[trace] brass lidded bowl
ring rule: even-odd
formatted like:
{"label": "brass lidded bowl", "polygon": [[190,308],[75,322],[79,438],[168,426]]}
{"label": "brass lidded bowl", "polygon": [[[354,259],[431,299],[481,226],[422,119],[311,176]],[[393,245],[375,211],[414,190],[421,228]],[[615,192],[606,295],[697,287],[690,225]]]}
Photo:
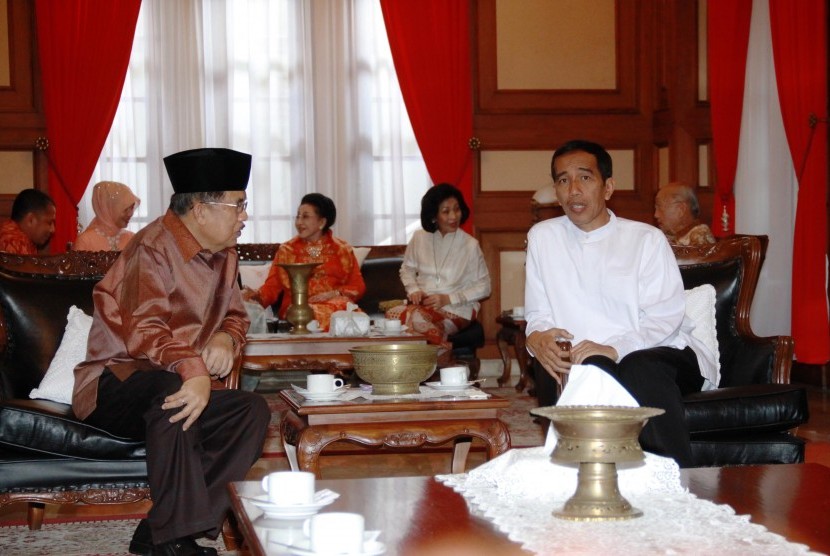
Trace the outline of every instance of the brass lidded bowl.
{"label": "brass lidded bowl", "polygon": [[429,378],[436,370],[438,346],[424,344],[381,344],[358,347],[349,350],[352,355],[356,375],[373,386],[373,394],[384,395],[394,395],[419,393],[419,384]]}

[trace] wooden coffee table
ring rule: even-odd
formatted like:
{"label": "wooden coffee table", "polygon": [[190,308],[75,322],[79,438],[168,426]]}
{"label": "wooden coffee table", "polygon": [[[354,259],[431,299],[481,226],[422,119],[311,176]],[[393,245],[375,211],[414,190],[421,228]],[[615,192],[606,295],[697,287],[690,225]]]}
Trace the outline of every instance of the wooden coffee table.
{"label": "wooden coffee table", "polygon": [[292,469],[311,471],[319,476],[319,457],[325,447],[336,441],[347,440],[369,447],[418,448],[427,444],[436,445],[455,440],[452,464],[452,472],[463,473],[472,438],[480,438],[487,446],[487,458],[492,458],[510,449],[509,429],[497,418],[498,410],[509,407],[509,400],[495,396],[482,400],[448,396],[420,400],[412,399],[368,400],[362,397],[351,401],[310,402],[293,390],[281,390],[279,395],[289,406],[280,423],[282,439]]}
{"label": "wooden coffee table", "polygon": [[[358,512],[364,515],[367,529],[383,531],[380,540],[386,544],[386,556],[425,554],[437,555],[452,554],[498,555],[527,554],[485,519],[472,515],[464,497],[430,477],[319,480],[317,488],[330,488],[341,496],[324,510]],[[793,542],[802,543],[819,552],[830,553],[830,528],[826,525],[830,511],[830,468],[815,464],[799,464],[681,470],[681,480],[697,497],[731,505],[738,514],[749,514],[752,522],[760,524]],[[279,523],[261,518],[261,511],[239,496],[254,496],[262,493],[259,481],[248,481],[229,484],[232,507],[248,550],[255,556],[269,555],[269,535],[278,532]]]}

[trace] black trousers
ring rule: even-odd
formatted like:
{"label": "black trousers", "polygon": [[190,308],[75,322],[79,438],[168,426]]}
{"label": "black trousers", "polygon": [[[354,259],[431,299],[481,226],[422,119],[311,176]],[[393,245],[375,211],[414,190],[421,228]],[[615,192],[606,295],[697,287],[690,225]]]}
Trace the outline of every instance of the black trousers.
{"label": "black trousers", "polygon": [[[644,450],[673,458],[682,467],[694,467],[689,437],[682,401],[683,396],[700,391],[703,381],[695,353],[689,346],[682,350],[669,347],[658,347],[632,352],[617,363],[604,356],[591,356],[582,363],[597,366],[615,378],[632,396],[640,405],[665,409],[665,414],[650,419],[641,433],[640,442]],[[556,399],[556,382],[539,364],[540,371],[536,373],[536,388],[541,406],[554,404]]]}
{"label": "black trousers", "polygon": [[183,537],[205,535],[216,538],[230,506],[227,488],[229,482],[243,480],[252,465],[260,456],[271,412],[264,399],[258,394],[235,390],[213,390],[207,405],[197,421],[186,431],[181,430],[183,421],[169,423],[170,419],[179,409],[161,410],[164,397],[179,390],[182,382],[177,374],[164,371],[138,371],[122,382],[106,369],[99,380],[97,408],[85,421],[120,436],[146,440],[148,476],[153,504],[147,516],[154,543],[159,544]]}

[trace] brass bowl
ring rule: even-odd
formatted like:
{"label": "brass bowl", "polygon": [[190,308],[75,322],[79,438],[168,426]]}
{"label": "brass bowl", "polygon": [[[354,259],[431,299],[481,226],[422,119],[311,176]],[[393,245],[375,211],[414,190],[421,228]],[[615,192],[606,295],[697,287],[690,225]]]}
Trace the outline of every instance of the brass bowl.
{"label": "brass bowl", "polygon": [[384,395],[394,395],[419,393],[419,384],[427,379],[436,371],[438,346],[422,344],[380,344],[349,349],[352,354],[356,375],[373,386],[373,394]]}
{"label": "brass bowl", "polygon": [[558,462],[612,462],[616,463],[642,460],[644,455],[638,440],[639,433],[649,418],[663,414],[664,410],[655,408],[643,407],[597,406],[553,406],[532,409],[531,413],[551,420],[558,439],[557,445],[551,459]]}
{"label": "brass bowl", "polygon": [[664,413],[664,409],[644,407],[595,406],[556,406],[532,409],[530,413],[551,419],[557,438],[557,444],[551,456],[552,461],[559,463],[579,463],[576,492],[560,509],[553,512],[554,516],[564,519],[582,521],[619,520],[635,518],[642,515],[642,511],[632,506],[619,492],[616,464],[622,462],[634,462],[643,460],[645,456],[638,441],[639,433],[648,420]]}

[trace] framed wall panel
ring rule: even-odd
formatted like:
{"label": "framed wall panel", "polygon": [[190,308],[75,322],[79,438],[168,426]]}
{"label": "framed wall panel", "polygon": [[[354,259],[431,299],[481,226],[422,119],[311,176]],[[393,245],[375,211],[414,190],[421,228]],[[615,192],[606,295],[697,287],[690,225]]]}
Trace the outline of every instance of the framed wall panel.
{"label": "framed wall panel", "polygon": [[[579,9],[580,3],[574,3],[573,9],[557,10],[551,2],[538,2],[530,0],[479,0],[473,4],[475,39],[478,49],[476,64],[478,113],[538,112],[555,113],[569,113],[589,111],[638,112],[637,58],[640,27],[635,3],[631,0],[591,0],[587,5],[601,13],[596,15],[598,21],[613,20],[612,35],[599,34],[596,49],[613,52],[613,75],[598,80],[591,76],[608,61],[603,58],[585,69],[584,79],[574,75],[573,83],[586,83],[586,88],[503,88],[498,84],[505,81],[516,87],[513,72],[504,72],[511,77],[500,78],[499,64],[510,64],[509,48],[498,42],[518,39],[514,30],[520,26],[513,19],[514,14],[521,11],[525,20],[535,21],[534,28],[547,25],[551,36],[565,29],[584,27],[586,16],[584,10]],[[552,40],[547,59],[537,52],[536,61],[584,57],[586,46],[577,43],[573,52],[563,51],[569,44],[560,45],[554,49]],[[513,50],[519,57],[524,50],[539,50],[538,44],[527,48],[514,46]],[[541,35],[535,32],[526,39],[537,42]],[[560,5],[568,7],[572,2],[565,2]]]}
{"label": "framed wall panel", "polygon": [[0,9],[5,8],[6,27],[0,30],[0,39],[8,43],[6,66],[7,82],[0,86],[0,128],[3,121],[24,114],[36,114],[36,53],[34,49],[34,34],[33,3],[22,0],[6,0],[0,3]]}

